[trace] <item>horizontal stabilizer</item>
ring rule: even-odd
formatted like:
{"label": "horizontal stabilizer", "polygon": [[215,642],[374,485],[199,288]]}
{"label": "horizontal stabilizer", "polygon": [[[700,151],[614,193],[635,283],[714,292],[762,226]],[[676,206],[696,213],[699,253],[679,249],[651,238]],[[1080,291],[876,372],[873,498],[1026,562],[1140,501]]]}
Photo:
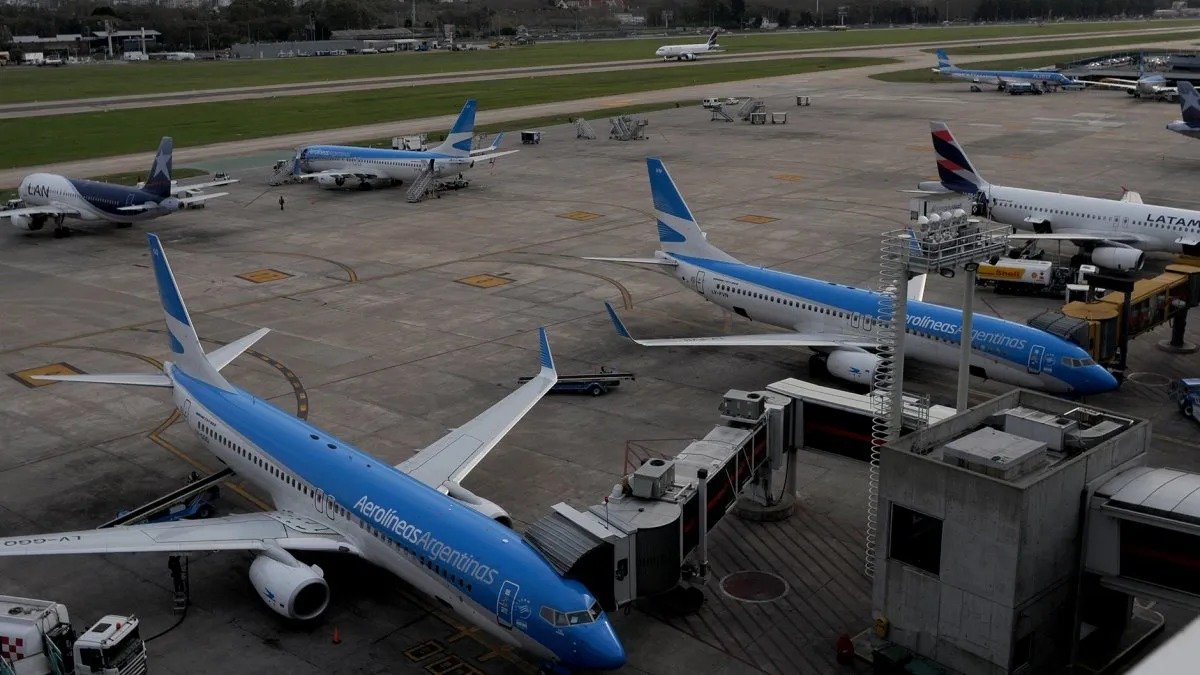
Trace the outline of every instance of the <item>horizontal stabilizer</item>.
{"label": "horizontal stabilizer", "polygon": [[263,337],[270,332],[270,328],[262,328],[233,342],[227,344],[207,354],[208,361],[219,371],[251,347]]}
{"label": "horizontal stabilizer", "polygon": [[218,192],[216,193],[207,193],[181,198],[179,200],[180,204],[184,205],[188,205],[205,201],[211,199],[228,195],[228,192]]}
{"label": "horizontal stabilizer", "polygon": [[623,263],[649,265],[656,265],[674,267],[678,265],[677,261],[671,259],[655,258],[630,258],[604,257],[586,256],[582,258],[588,260]]}
{"label": "horizontal stabilizer", "polygon": [[488,154],[476,155],[471,156],[470,159],[474,162],[481,162],[494,160],[500,157],[517,153],[520,150],[508,150],[504,151],[499,151]]}
{"label": "horizontal stabilizer", "polygon": [[32,375],[32,379],[51,381],[62,381],[137,386],[171,387],[172,383],[166,375],[160,373],[154,374],[129,373],[127,374],[89,374],[67,375]]}

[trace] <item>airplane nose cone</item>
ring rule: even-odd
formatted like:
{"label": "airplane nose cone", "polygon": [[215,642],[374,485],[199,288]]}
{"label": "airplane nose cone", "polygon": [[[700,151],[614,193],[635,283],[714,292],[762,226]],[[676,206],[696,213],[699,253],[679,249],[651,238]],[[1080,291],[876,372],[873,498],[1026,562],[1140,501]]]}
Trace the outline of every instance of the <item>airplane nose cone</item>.
{"label": "airplane nose cone", "polygon": [[1088,368],[1088,372],[1081,383],[1075,389],[1075,393],[1079,395],[1088,395],[1102,393],[1114,390],[1119,387],[1119,382],[1113,374],[1101,366],[1096,365]]}
{"label": "airplane nose cone", "polygon": [[625,665],[627,660],[625,649],[613,630],[606,617],[601,617],[598,621],[588,628],[587,633],[576,645],[575,655],[565,664],[573,669],[586,670],[616,670]]}

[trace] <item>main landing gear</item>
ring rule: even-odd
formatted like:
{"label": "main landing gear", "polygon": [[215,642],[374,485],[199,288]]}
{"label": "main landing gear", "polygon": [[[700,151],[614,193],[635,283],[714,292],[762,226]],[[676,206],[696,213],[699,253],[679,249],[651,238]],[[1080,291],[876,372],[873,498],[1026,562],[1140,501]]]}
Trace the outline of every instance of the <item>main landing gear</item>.
{"label": "main landing gear", "polygon": [[55,227],[53,231],[53,238],[63,238],[71,236],[71,230],[63,224],[66,216],[59,215],[54,218]]}

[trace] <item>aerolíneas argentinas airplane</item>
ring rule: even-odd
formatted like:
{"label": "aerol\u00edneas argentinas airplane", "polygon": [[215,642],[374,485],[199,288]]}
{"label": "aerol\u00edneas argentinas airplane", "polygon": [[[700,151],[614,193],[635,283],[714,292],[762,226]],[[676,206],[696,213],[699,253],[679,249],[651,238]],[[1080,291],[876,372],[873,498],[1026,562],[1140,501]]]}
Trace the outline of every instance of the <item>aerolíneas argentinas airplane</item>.
{"label": "aerol\u00edneas argentinas airplane", "polygon": [[1170,122],[1166,125],[1167,129],[1191,138],[1200,138],[1200,95],[1189,81],[1180,81],[1178,87],[1182,119]]}
{"label": "aerol\u00edneas argentinas airplane", "polygon": [[396,574],[487,633],[546,662],[568,668],[613,669],[625,663],[625,651],[596,599],[578,582],[564,578],[518,534],[504,524],[508,515],[497,505],[466,490],[459,483],[558,380],[544,330],[540,330],[540,374],[478,416],[394,468],[227,382],[219,371],[268,332],[264,329],[204,354],[158,238],[150,234],[150,248],[174,362],[164,362],[162,373],[58,376],[47,379],[169,388],[184,421],[223,464],[269,494],[278,511],[105,529],[0,538],[0,556],[95,553],[248,550],[259,552],[248,572],[253,585],[271,610],[294,620],[319,617],[329,603],[329,590],[321,569],[298,561],[290,551],[341,552],[359,556]]}
{"label": "aerol\u00edneas argentinas airplane", "polygon": [[293,172],[296,178],[314,180],[323,187],[330,188],[350,187],[363,189],[412,182],[426,172],[431,172],[434,178],[459,174],[473,167],[479,162],[487,162],[518,151],[497,151],[502,133],[489,148],[471,150],[477,101],[471,99],[466,102],[444,142],[435,148],[420,151],[329,145],[313,145],[300,148],[295,158]]}
{"label": "aerol\u00edneas argentinas airplane", "polygon": [[55,222],[54,237],[69,236],[70,230],[62,224],[68,218],[89,221],[114,222],[120,227],[170,214],[191,205],[228,194],[227,192],[199,193],[202,189],[236,183],[236,179],[223,179],[191,185],[173,185],[171,179],[173,143],[171,137],[163,137],[145,183],[138,188],[84,179],[75,179],[56,174],[37,173],[27,176],[18,187],[18,195],[24,203],[24,207],[0,212],[0,218],[7,218],[16,227],[33,231],[41,230],[49,220]]}
{"label": "aerol\u00edneas argentinas airplane", "polygon": [[[634,339],[609,305],[609,314],[619,334],[644,346],[796,346],[814,349],[814,366],[823,366],[834,377],[861,384],[871,384],[879,359],[870,349],[878,345],[880,294],[871,291],[744,264],[708,242],[660,159],[647,159],[661,249],[651,258],[588,258],[595,260],[657,265],[708,300],[745,318],[775,325],[794,332],[673,339]],[[1078,396],[1116,389],[1118,383],[1112,374],[1094,362],[1083,348],[1051,334],[1024,325],[977,313],[973,318],[971,374],[1007,383]],[[961,310],[923,302],[917,297],[909,297],[905,352],[915,361],[953,368],[957,366],[962,319]],[[913,284],[909,290],[923,288],[923,284]]]}
{"label": "aerol\u00edneas argentinas airplane", "polygon": [[[947,77],[968,81],[975,85],[984,84],[993,85],[1003,91],[1010,83],[1023,82],[1035,84],[1050,84],[1060,86],[1082,86],[1083,84],[1059,72],[1051,70],[1003,70],[965,69],[954,66],[943,49],[938,49],[936,53],[938,65],[933,71]],[[972,88],[978,91],[978,86]]]}
{"label": "aerol\u00edneas argentinas airplane", "polygon": [[1106,199],[994,185],[983,179],[975,169],[945,123],[931,122],[932,138],[941,188],[976,196],[987,208],[990,219],[1023,231],[1010,236],[1015,240],[1051,240],[1068,241],[1090,254],[1092,262],[1102,267],[1124,271],[1140,269],[1144,261],[1144,251],[1161,251],[1200,256],[1200,211],[1144,204],[1137,192],[1127,191],[1121,200]]}
{"label": "aerol\u00edneas argentinas airplane", "polygon": [[710,34],[706,43],[662,46],[656,50],[655,55],[666,60],[670,59],[691,61],[696,59],[700,54],[721,52],[720,47],[717,41],[718,29],[714,29]]}

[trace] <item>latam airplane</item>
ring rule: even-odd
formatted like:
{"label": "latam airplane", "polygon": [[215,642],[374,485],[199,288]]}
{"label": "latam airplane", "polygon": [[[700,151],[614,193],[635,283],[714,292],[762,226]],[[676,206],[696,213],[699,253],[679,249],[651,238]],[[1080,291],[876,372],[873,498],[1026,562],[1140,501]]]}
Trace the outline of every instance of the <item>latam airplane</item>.
{"label": "latam airplane", "polygon": [[435,178],[460,174],[481,162],[487,162],[518,151],[496,151],[503,134],[499,135],[490,147],[476,150],[471,149],[477,103],[472,99],[466,102],[444,142],[435,148],[422,151],[330,145],[313,145],[300,148],[294,161],[293,172],[296,178],[316,181],[320,186],[332,189],[349,188],[367,189],[411,182],[428,172]]}
{"label": "latam airplane", "polygon": [[1180,81],[1178,87],[1182,119],[1170,122],[1166,125],[1167,129],[1190,138],[1200,138],[1200,95],[1189,81]]}
{"label": "latam airplane", "polygon": [[0,218],[7,218],[16,227],[32,231],[41,230],[50,219],[55,223],[54,238],[68,237],[71,231],[63,222],[68,218],[89,221],[114,222],[119,227],[129,227],[134,223],[167,215],[189,206],[229,194],[227,192],[199,193],[203,189],[237,183],[236,179],[224,179],[203,183],[178,186],[171,181],[173,142],[171,137],[163,137],[145,183],[135,187],[83,179],[75,179],[56,174],[34,173],[24,179],[18,189],[18,196],[26,206],[0,212]]}
{"label": "latam airplane", "polygon": [[1009,237],[1015,240],[1031,241],[1048,240],[1068,241],[1090,254],[1093,263],[1109,269],[1125,271],[1140,269],[1144,262],[1144,250],[1200,255],[1200,211],[1145,204],[1138,193],[1129,191],[1119,200],[1107,199],[994,185],[986,181],[975,169],[945,123],[931,122],[932,137],[940,183],[922,182],[920,188],[938,187],[966,194],[974,194],[994,221],[1012,226],[1019,231]]}
{"label": "latam airplane", "polygon": [[717,53],[721,51],[720,46],[717,41],[718,29],[713,29],[705,43],[676,45],[668,45],[659,47],[654,54],[664,60],[693,61],[701,54],[710,53]]}
{"label": "latam airplane", "polygon": [[979,84],[995,85],[999,91],[1004,91],[1010,83],[1023,82],[1034,84],[1049,84],[1067,87],[1076,87],[1083,86],[1082,82],[1077,81],[1059,72],[1051,70],[1005,70],[965,69],[954,66],[946,52],[939,48],[936,52],[938,66],[932,71],[953,79],[965,80],[972,83],[972,90],[979,91]]}
{"label": "latam airplane", "polygon": [[394,468],[231,384],[218,372],[267,333],[266,328],[205,354],[158,238],[151,233],[148,241],[174,361],[164,362],[161,373],[55,376],[44,379],[168,388],[182,418],[220,462],[268,494],[278,510],[216,518],[46,534],[0,537],[0,556],[246,550],[258,553],[249,570],[250,581],[269,608],[287,619],[316,619],[329,604],[330,592],[321,568],[298,561],[293,551],[339,552],[358,556],[394,573],[503,643],[524,650],[552,668],[615,669],[625,664],[625,650],[596,599],[579,582],[561,577],[544,557],[508,526],[509,517],[499,506],[466,490],[460,482],[556,382],[557,376],[544,329],[540,331],[540,374],[473,419]]}
{"label": "latam airplane", "polygon": [[[661,248],[653,258],[588,258],[594,260],[656,265],[709,301],[746,318],[784,328],[786,333],[667,339],[634,339],[610,305],[607,310],[618,334],[645,346],[775,346],[808,347],[817,352],[811,362],[814,368],[853,383],[871,385],[880,358],[870,350],[878,345],[880,295],[876,292],[745,264],[708,242],[660,159],[650,158],[647,162]],[[1018,386],[1083,397],[1117,388],[1118,381],[1076,344],[1032,327],[986,315],[973,316],[971,374]],[[961,310],[923,302],[920,297],[923,284],[911,284],[907,312],[905,352],[913,361],[957,368],[962,321]]]}

